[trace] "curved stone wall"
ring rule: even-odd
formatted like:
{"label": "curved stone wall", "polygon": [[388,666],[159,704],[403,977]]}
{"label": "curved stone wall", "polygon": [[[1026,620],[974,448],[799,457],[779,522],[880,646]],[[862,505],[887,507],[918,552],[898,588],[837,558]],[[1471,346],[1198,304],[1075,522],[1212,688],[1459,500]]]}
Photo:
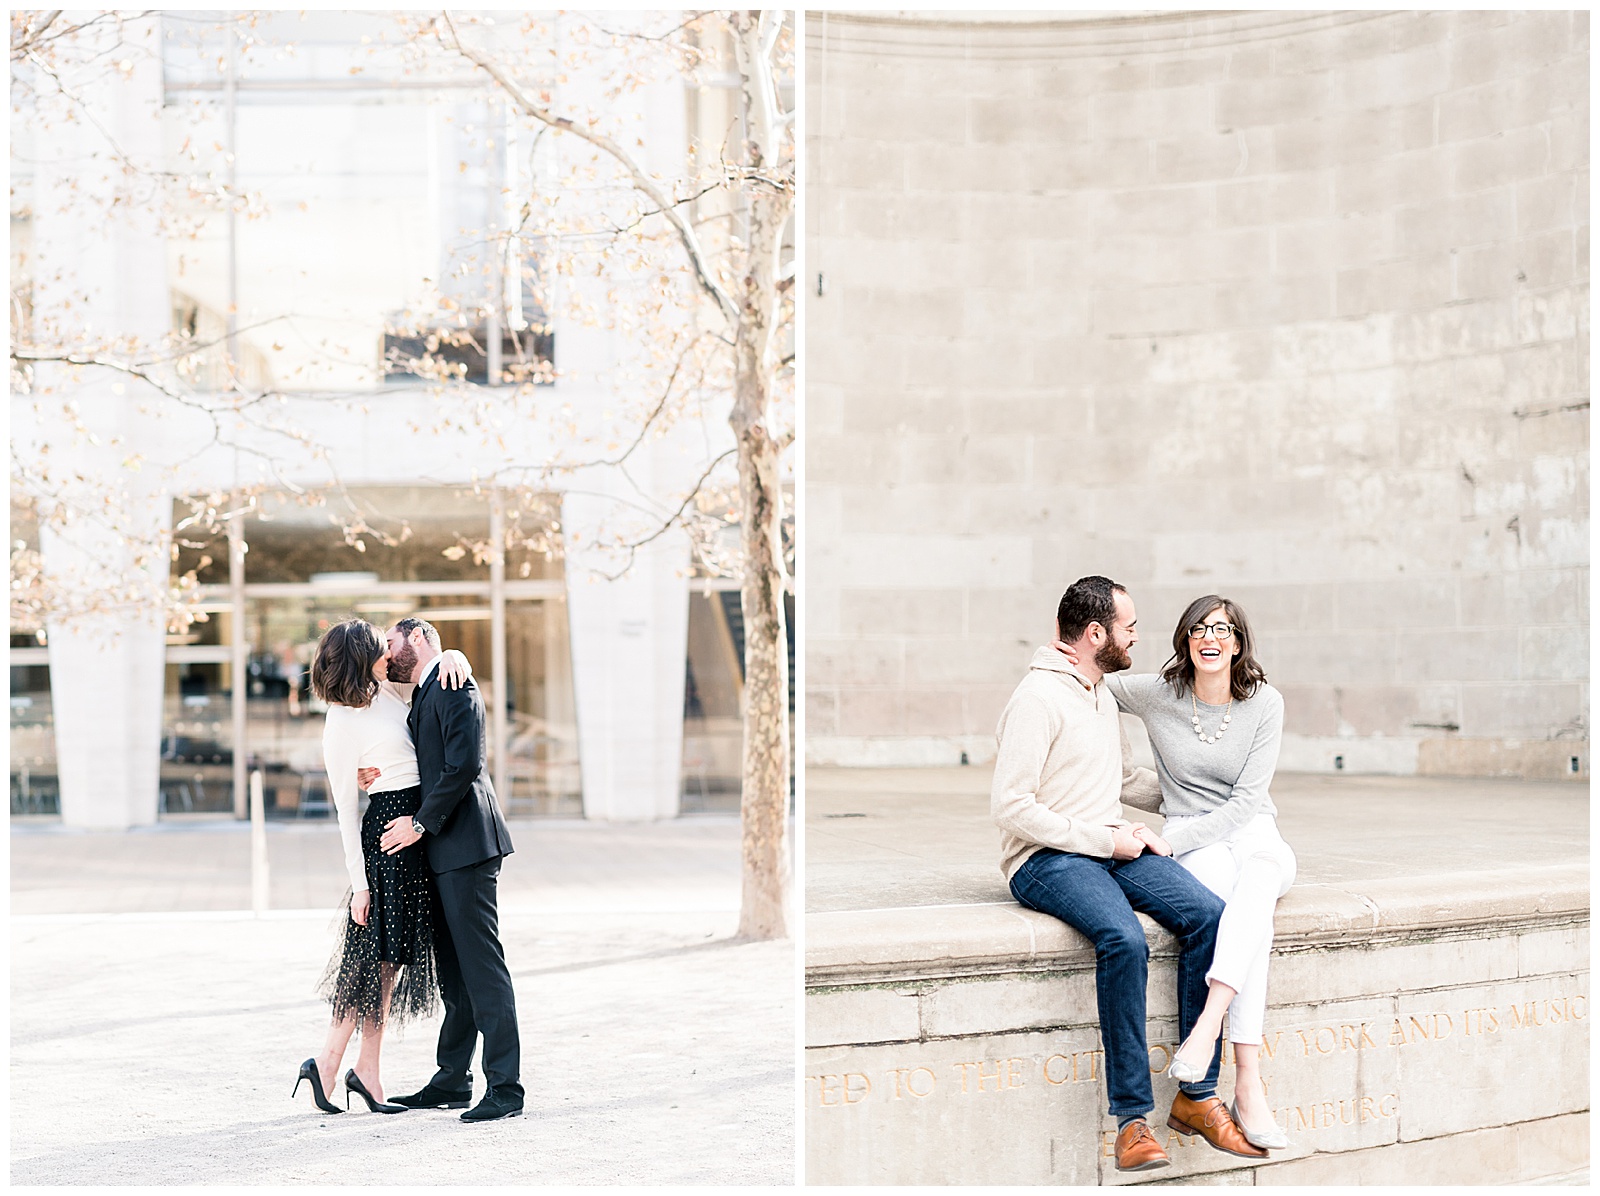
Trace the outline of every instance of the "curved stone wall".
{"label": "curved stone wall", "polygon": [[996,718],[1073,577],[1099,571],[1129,585],[1140,611],[1136,669],[1159,668],[1183,605],[1205,591],[1235,596],[1252,616],[1269,676],[1288,698],[1285,768],[1557,776],[1588,772],[1588,14],[1579,11],[1181,15],[1036,22],[918,21],[813,13],[807,23],[806,619],[809,759],[821,763],[930,763],[991,756]]}

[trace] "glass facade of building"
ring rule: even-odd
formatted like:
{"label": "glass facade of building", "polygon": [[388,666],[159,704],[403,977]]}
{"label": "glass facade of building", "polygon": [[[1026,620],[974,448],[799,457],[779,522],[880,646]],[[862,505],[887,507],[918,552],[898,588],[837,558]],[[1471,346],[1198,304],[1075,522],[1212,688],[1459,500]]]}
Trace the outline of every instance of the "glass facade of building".
{"label": "glass facade of building", "polygon": [[[437,626],[443,645],[466,653],[490,711],[500,696],[494,649],[496,606],[502,610],[505,657],[503,746],[490,734],[491,764],[508,817],[583,815],[570,637],[558,534],[548,531],[554,497],[419,486],[352,489],[345,509],[303,505],[268,495],[244,522],[245,766],[262,773],[267,816],[300,820],[331,815],[321,744],[325,708],[310,691],[309,670],[317,642],[329,625],[358,616],[383,627],[414,614]],[[174,502],[174,577],[194,570],[203,588],[194,623],[167,638],[160,767],[161,816],[244,813],[246,796],[234,787],[234,610],[226,532],[194,525],[189,501]],[[740,800],[743,640],[738,590],[724,587],[689,593],[681,800],[683,813],[737,812]],[[11,642],[11,814],[53,815],[59,812],[47,647],[34,629],[16,627]],[[500,582],[493,581],[486,551],[495,501],[521,523]],[[23,517],[13,517],[20,536],[36,535]],[[359,550],[343,528],[361,526]]]}

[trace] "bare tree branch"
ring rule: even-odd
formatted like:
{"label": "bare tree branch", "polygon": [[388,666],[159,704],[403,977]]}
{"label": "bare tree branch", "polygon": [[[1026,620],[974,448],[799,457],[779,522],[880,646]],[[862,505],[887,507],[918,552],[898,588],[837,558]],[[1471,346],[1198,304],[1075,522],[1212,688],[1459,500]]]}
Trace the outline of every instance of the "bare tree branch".
{"label": "bare tree branch", "polygon": [[514,80],[487,55],[468,47],[461,38],[450,12],[445,10],[443,17],[457,51],[491,76],[523,112],[551,128],[574,135],[602,150],[628,172],[635,186],[653,201],[674,229],[691,263],[700,286],[715,302],[726,319],[736,325],[740,317],[740,308],[718,282],[692,227],[632,155],[610,138],[570,119],[550,112],[524,93]]}
{"label": "bare tree branch", "polygon": [[736,455],[738,451],[736,447],[726,450],[713,459],[688,492],[676,510],[651,533],[639,539],[617,546],[628,551],[627,562],[616,574],[609,574],[599,571],[599,575],[609,580],[618,580],[628,572],[632,565],[638,550],[657,539],[678,524],[685,510],[698,495],[708,479],[720,464],[730,456]]}

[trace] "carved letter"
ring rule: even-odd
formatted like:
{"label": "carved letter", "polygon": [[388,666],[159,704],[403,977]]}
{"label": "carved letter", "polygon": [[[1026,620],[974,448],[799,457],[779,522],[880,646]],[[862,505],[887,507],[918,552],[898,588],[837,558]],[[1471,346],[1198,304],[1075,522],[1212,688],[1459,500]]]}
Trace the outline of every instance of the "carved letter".
{"label": "carved letter", "polygon": [[1303,1052],[1305,1056],[1309,1057],[1312,1049],[1313,1041],[1312,1037],[1303,1029],[1297,1029],[1296,1032],[1303,1044]]}
{"label": "carved letter", "polygon": [[996,1092],[1002,1089],[1002,1079],[1000,1063],[996,1061],[992,1073],[985,1073],[982,1062],[978,1063],[979,1073],[978,1091],[983,1093],[985,1083],[991,1080],[996,1083]]}
{"label": "carved letter", "polygon": [[829,1081],[835,1081],[835,1088],[840,1077],[836,1075],[821,1075],[816,1077],[819,1083],[819,1098],[821,1106],[830,1106],[839,1105],[841,1101],[839,1093],[835,1089],[833,1099],[829,1099],[830,1086]]}
{"label": "carved letter", "polygon": [[968,1078],[968,1069],[972,1067],[981,1066],[977,1063],[963,1062],[958,1062],[955,1066],[961,1069],[962,1083],[962,1093],[966,1095],[969,1091]]}
{"label": "carved letter", "polygon": [[1261,1052],[1268,1060],[1274,1057],[1276,1049],[1282,1037],[1282,1030],[1274,1031],[1271,1041],[1269,1043],[1264,1037],[1261,1046]]}
{"label": "carved letter", "polygon": [[1362,1096],[1360,1106],[1360,1120],[1364,1122],[1379,1117],[1374,1100],[1371,1096]]}
{"label": "carved letter", "polygon": [[1406,1037],[1403,1025],[1397,1018],[1392,1027],[1388,1045],[1392,1046],[1399,1045],[1406,1045]]}
{"label": "carved letter", "polygon": [[1380,1098],[1379,1107],[1380,1115],[1387,1118],[1395,1116],[1398,1108],[1398,1093],[1389,1093]]}
{"label": "carved letter", "polygon": [[1360,1028],[1361,1036],[1361,1045],[1365,1047],[1371,1047],[1376,1048],[1378,1044],[1370,1035],[1367,1023],[1363,1022]]}
{"label": "carved letter", "polygon": [[1047,1082],[1053,1085],[1060,1085],[1069,1082],[1071,1077],[1063,1067],[1063,1076],[1058,1080],[1051,1075],[1051,1064],[1057,1060],[1061,1060],[1064,1064],[1069,1061],[1067,1056],[1055,1053],[1046,1059],[1043,1066],[1044,1076]]}
{"label": "carved letter", "polygon": [[1497,1032],[1500,1027],[1498,1015],[1494,1009],[1489,1009],[1485,1011],[1488,1015],[1490,1022],[1488,1029],[1490,1033]]}
{"label": "carved letter", "polygon": [[1409,1017],[1410,1027],[1410,1042],[1414,1043],[1419,1037],[1426,1041],[1429,1037],[1429,1031],[1425,1015],[1420,1019],[1415,1016]]}
{"label": "carved letter", "polygon": [[1586,1016],[1586,1009],[1587,999],[1585,995],[1579,994],[1573,998],[1573,1020],[1580,1020]]}
{"label": "carved letter", "polygon": [[[906,1081],[907,1090],[915,1097],[921,1098],[931,1095],[936,1086],[936,1077],[933,1071],[926,1067],[918,1067],[910,1071]],[[926,1091],[918,1091],[914,1083],[914,1077],[919,1074],[927,1076]]]}
{"label": "carved letter", "polygon": [[[858,1103],[869,1095],[871,1091],[871,1082],[869,1077],[862,1073],[844,1073],[844,1095],[845,1103],[849,1104]],[[859,1085],[853,1084],[852,1081],[860,1081]]]}
{"label": "carved letter", "polygon": [[1342,1023],[1340,1027],[1340,1040],[1339,1045],[1341,1052],[1359,1049],[1360,1044],[1357,1040],[1358,1027]]}
{"label": "carved letter", "polygon": [[1020,1088],[1025,1084],[1020,1072],[1025,1062],[1022,1058],[1009,1058],[1007,1062],[1007,1080],[1006,1087],[1011,1089]]}
{"label": "carved letter", "polygon": [[[1433,1016],[1433,1032],[1434,1040],[1438,1041],[1448,1037],[1453,1032],[1453,1019],[1449,1013],[1438,1013]],[[1441,1018],[1443,1027],[1441,1031]]]}
{"label": "carved letter", "polygon": [[1156,1052],[1160,1052],[1163,1060],[1159,1063],[1150,1062],[1150,1070],[1153,1075],[1163,1073],[1170,1064],[1171,1052],[1164,1044],[1150,1044],[1147,1052],[1152,1058]]}

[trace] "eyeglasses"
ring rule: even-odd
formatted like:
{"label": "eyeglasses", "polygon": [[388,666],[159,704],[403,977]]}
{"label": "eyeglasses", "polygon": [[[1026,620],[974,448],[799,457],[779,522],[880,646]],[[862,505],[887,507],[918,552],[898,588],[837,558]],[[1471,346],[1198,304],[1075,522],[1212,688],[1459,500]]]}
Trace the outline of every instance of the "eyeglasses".
{"label": "eyeglasses", "polygon": [[1225,621],[1212,624],[1195,623],[1187,629],[1188,638],[1192,640],[1203,640],[1209,632],[1218,642],[1230,640],[1237,629]]}

